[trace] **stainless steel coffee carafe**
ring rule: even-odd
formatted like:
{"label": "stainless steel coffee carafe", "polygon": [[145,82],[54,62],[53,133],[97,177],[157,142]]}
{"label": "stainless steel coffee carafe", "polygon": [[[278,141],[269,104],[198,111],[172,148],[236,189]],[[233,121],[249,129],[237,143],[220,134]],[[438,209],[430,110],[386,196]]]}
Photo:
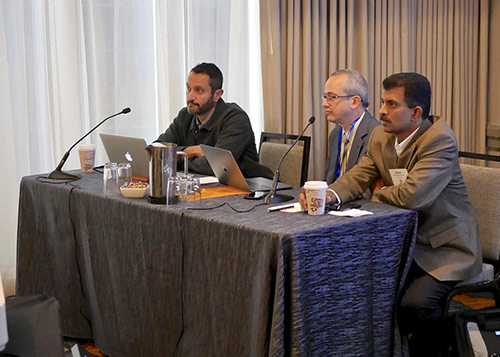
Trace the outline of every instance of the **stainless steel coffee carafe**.
{"label": "stainless steel coffee carafe", "polygon": [[164,204],[166,201],[166,196],[167,192],[166,185],[169,177],[177,175],[177,155],[184,155],[184,174],[187,175],[188,171],[188,157],[186,153],[182,151],[177,151],[177,145],[173,143],[163,143],[155,142],[145,148],[149,157],[149,192],[148,201],[155,204]]}

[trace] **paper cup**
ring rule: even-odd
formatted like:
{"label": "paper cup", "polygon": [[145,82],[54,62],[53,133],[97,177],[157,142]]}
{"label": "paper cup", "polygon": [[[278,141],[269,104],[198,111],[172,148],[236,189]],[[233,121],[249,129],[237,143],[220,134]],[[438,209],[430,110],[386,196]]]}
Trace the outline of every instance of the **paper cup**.
{"label": "paper cup", "polygon": [[96,145],[92,144],[83,144],[78,147],[79,157],[80,157],[81,171],[86,173],[94,171],[93,170],[94,165],[95,167],[95,155]]}
{"label": "paper cup", "polygon": [[309,215],[323,215],[325,210],[326,193],[328,186],[327,182],[323,181],[307,181],[304,186],[304,188],[306,195]]}

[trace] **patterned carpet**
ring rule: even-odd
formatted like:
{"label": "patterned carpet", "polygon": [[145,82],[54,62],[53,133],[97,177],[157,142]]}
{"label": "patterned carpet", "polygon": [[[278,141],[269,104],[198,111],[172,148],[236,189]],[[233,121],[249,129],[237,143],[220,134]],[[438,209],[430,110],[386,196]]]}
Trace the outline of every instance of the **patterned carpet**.
{"label": "patterned carpet", "polygon": [[105,353],[100,352],[98,348],[94,345],[93,341],[89,340],[77,340],[69,338],[65,338],[64,343],[64,347],[65,357],[72,357],[72,354],[71,349],[74,345],[78,343],[86,352],[91,354],[85,355],[81,355],[81,357],[91,357],[95,356],[100,357],[106,357]]}

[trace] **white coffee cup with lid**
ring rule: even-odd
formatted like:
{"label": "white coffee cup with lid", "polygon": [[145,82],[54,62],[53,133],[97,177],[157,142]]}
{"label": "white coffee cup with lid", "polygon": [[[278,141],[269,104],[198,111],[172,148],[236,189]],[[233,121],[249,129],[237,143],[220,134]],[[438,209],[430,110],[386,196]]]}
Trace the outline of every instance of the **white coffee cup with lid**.
{"label": "white coffee cup with lid", "polygon": [[80,157],[81,171],[86,173],[93,172],[93,169],[95,161],[95,157],[96,145],[94,144],[83,144],[78,147],[79,157]]}
{"label": "white coffee cup with lid", "polygon": [[309,215],[323,215],[325,211],[326,191],[327,193],[328,186],[327,182],[323,181],[308,181],[304,184],[304,188],[306,196]]}

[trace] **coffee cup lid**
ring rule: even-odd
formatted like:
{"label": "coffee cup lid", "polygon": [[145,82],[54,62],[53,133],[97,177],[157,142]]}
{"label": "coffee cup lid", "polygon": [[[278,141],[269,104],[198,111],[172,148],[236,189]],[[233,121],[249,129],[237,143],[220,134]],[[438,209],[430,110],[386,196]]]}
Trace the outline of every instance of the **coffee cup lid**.
{"label": "coffee cup lid", "polygon": [[305,188],[314,188],[321,189],[325,188],[325,190],[328,186],[327,182],[325,181],[306,181],[304,185]]}
{"label": "coffee cup lid", "polygon": [[94,144],[82,144],[78,146],[78,150],[94,150],[96,147],[96,145]]}

